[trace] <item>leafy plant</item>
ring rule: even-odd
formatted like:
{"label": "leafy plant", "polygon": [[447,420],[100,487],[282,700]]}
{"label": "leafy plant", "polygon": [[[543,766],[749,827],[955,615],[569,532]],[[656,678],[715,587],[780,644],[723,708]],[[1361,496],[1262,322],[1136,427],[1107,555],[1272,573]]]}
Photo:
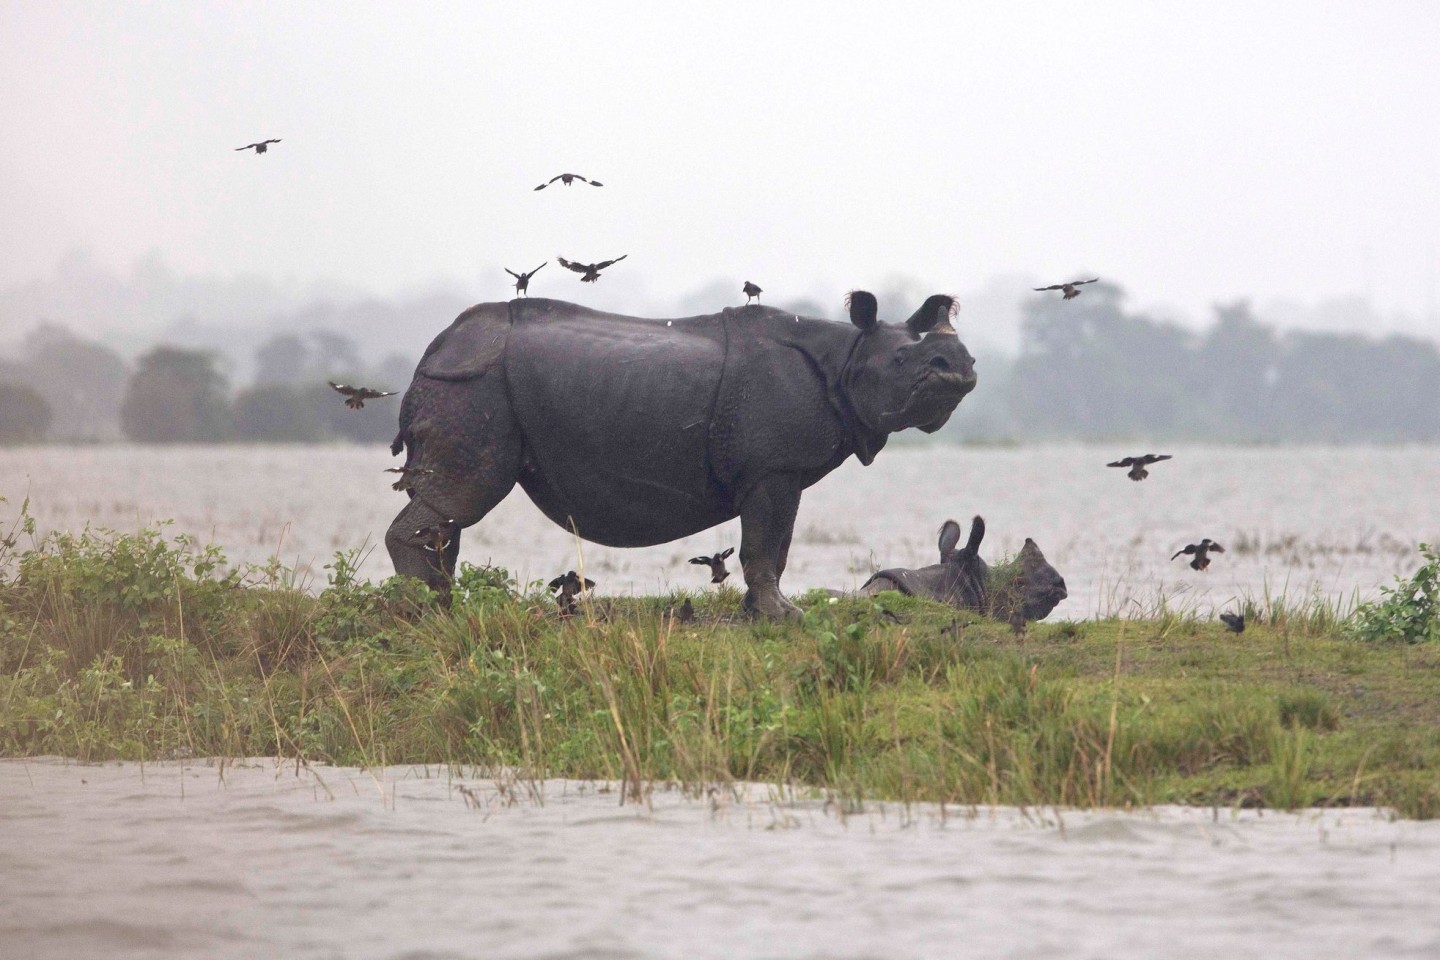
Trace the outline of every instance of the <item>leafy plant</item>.
{"label": "leafy plant", "polygon": [[1368,641],[1402,641],[1407,643],[1440,642],[1440,551],[1428,544],[1421,543],[1419,549],[1424,562],[1409,580],[1397,577],[1395,587],[1381,587],[1382,599],[1361,604],[1357,610],[1352,631],[1357,638]]}

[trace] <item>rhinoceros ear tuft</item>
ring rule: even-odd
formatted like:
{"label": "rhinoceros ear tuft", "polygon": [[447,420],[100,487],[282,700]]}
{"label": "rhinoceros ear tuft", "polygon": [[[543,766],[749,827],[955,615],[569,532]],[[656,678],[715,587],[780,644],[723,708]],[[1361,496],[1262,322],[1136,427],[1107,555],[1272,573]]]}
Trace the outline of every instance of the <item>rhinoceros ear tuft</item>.
{"label": "rhinoceros ear tuft", "polygon": [[872,293],[862,290],[855,290],[846,295],[846,305],[852,323],[863,332],[868,332],[874,329],[878,324],[878,306],[876,298]]}
{"label": "rhinoceros ear tuft", "polygon": [[958,301],[950,295],[937,294],[930,297],[923,304],[906,322],[906,326],[912,336],[917,337],[932,331],[944,334],[955,334],[954,329],[949,320],[957,313],[959,308]]}

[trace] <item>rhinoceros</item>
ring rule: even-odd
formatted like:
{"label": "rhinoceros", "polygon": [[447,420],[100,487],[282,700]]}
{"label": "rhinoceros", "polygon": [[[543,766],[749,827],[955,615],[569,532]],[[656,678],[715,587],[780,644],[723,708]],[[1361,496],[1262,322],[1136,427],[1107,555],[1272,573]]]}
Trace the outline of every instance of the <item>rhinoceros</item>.
{"label": "rhinoceros", "polygon": [[947,520],[939,532],[940,563],[921,568],[891,568],[876,572],[861,587],[861,593],[873,594],[892,589],[907,595],[924,597],[957,607],[973,609],[1008,622],[1018,629],[1027,621],[1043,619],[1068,595],[1063,577],[1048,562],[1033,540],[1027,537],[1019,554],[1012,560],[992,567],[979,557],[979,548],[987,527],[982,517],[975,515],[966,547],[957,549],[962,529],[955,520]]}
{"label": "rhinoceros", "polygon": [[739,516],[746,611],[771,617],[799,615],[780,590],[801,493],[853,455],[869,466],[892,432],[912,427],[934,433],[976,384],[973,359],[949,323],[956,305],[951,296],[933,295],[902,325],[879,322],[875,296],[857,290],[847,298],[851,324],[814,319],[755,304],[682,319],[658,320],[602,313],[572,303],[538,298],[479,304],[465,311],[428,346],[402,402],[394,453],[406,452],[406,467],[423,471],[384,539],[397,572],[426,580],[442,593],[454,571],[460,537],[437,555],[416,541],[416,531],[447,522],[456,530],[478,523],[518,482],[545,516],[586,540],[617,547],[655,545],[692,534]]}

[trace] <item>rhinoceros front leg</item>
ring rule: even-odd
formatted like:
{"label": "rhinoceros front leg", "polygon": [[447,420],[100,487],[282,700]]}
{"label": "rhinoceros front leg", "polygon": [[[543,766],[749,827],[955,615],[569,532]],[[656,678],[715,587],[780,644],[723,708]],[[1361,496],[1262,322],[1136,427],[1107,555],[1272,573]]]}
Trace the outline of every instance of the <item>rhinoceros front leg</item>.
{"label": "rhinoceros front leg", "polygon": [[775,478],[755,487],[741,505],[740,516],[742,524],[740,558],[747,587],[743,609],[753,614],[774,618],[800,618],[802,612],[781,594],[779,586],[800,501],[800,486],[789,478]]}

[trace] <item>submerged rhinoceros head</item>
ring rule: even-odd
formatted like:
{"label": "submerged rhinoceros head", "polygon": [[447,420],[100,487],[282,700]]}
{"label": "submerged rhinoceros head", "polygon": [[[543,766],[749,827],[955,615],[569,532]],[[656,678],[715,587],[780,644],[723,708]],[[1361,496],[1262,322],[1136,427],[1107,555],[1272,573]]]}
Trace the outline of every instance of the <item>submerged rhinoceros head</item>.
{"label": "submerged rhinoceros head", "polygon": [[850,318],[861,333],[847,365],[843,384],[848,400],[865,426],[881,435],[912,427],[931,433],[942,427],[962,398],[976,386],[974,361],[949,321],[956,308],[954,298],[938,294],[927,299],[922,307],[902,326],[878,322],[876,297],[867,291],[853,291],[848,298]]}

